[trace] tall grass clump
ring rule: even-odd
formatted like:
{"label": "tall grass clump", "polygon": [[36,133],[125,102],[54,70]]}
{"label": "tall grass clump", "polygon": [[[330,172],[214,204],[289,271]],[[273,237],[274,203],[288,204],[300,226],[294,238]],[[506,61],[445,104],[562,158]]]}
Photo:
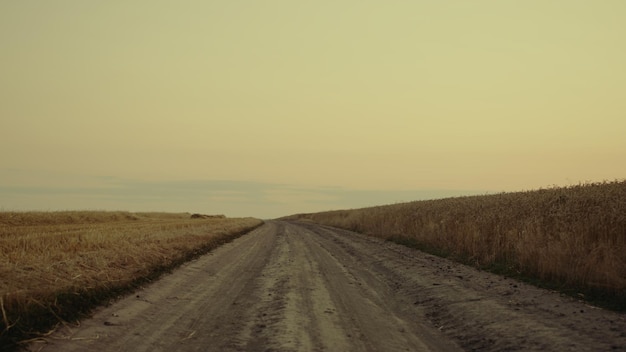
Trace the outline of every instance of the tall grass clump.
{"label": "tall grass clump", "polygon": [[438,254],[445,255],[476,266],[540,282],[552,287],[581,292],[602,299],[608,299],[616,304],[615,308],[623,310],[626,299],[626,180],[600,183],[589,183],[568,187],[543,189],[532,191],[422,201],[352,210],[345,210],[299,215],[319,223],[364,233],[407,244]]}
{"label": "tall grass clump", "polygon": [[157,276],[161,273],[240,235],[262,224],[261,220],[249,218],[212,218],[192,219],[189,214],[109,212],[0,212],[0,347],[14,345],[16,341],[33,336],[61,321],[73,319],[98,304]]}

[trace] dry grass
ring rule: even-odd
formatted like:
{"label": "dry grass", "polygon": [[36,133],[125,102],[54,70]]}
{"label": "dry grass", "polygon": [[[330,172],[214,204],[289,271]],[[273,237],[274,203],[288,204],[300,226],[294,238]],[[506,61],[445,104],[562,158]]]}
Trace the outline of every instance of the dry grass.
{"label": "dry grass", "polygon": [[31,329],[37,330],[49,326],[50,322],[58,318],[69,319],[98,303],[178,265],[184,261],[203,253],[261,224],[260,220],[249,218],[229,219],[220,217],[191,219],[189,214],[109,212],[1,212],[0,217],[0,332],[0,343],[22,337]]}
{"label": "dry grass", "polygon": [[618,309],[625,309],[626,294],[626,181],[583,184],[571,187],[543,189],[535,191],[423,201],[368,208],[298,215],[323,224],[352,230],[408,244],[469,263],[479,267],[537,280],[552,287],[577,290],[605,298],[616,299]]}

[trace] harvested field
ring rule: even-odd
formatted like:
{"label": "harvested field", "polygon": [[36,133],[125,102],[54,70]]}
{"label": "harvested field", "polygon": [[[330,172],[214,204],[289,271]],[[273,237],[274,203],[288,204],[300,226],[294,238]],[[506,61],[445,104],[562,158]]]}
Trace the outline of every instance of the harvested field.
{"label": "harvested field", "polygon": [[191,214],[108,212],[4,212],[0,213],[0,305],[2,313],[0,324],[0,347],[16,339],[33,336],[61,321],[73,318],[116,295],[149,280],[189,259],[197,256],[262,224],[261,220],[250,218],[223,218],[219,217],[191,219]]}

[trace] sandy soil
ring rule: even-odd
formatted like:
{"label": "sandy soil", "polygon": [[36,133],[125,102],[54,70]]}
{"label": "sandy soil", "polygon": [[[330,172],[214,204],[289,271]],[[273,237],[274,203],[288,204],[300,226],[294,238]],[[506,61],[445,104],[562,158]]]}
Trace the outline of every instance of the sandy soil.
{"label": "sandy soil", "polygon": [[96,312],[93,317],[78,324],[61,327],[53,335],[30,344],[27,349],[32,351],[369,351],[626,351],[626,315],[603,310],[555,293],[471,268],[395,244],[341,230],[311,224],[273,221],[195,261],[189,263],[158,281]]}

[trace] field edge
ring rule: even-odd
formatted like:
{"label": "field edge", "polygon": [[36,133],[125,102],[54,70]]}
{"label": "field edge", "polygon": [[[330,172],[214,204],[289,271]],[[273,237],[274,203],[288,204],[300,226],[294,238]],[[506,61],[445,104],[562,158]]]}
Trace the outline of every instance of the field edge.
{"label": "field edge", "polygon": [[17,351],[23,345],[48,335],[60,325],[86,317],[96,308],[132,292],[144,285],[156,280],[164,274],[170,272],[183,264],[208,253],[218,247],[235,239],[251,232],[264,224],[264,220],[259,220],[258,224],[214,237],[203,245],[184,252],[178,257],[166,264],[157,264],[150,267],[144,274],[124,283],[117,285],[101,285],[85,289],[72,288],[47,294],[47,299],[37,301],[17,318],[12,319],[8,317],[2,295],[0,297],[0,347],[0,351]]}

